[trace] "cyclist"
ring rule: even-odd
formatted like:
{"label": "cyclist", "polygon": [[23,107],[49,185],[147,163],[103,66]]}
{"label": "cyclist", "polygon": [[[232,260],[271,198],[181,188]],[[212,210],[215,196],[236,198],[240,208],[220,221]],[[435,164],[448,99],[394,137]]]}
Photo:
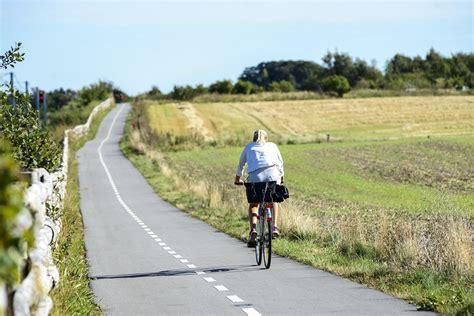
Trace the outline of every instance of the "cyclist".
{"label": "cyclist", "polygon": [[[254,131],[253,142],[246,145],[242,151],[236,173],[234,184],[239,185],[243,185],[242,177],[245,164],[247,164],[248,177],[246,181],[251,183],[276,181],[280,185],[283,181],[284,172],[283,167],[283,160],[280,152],[276,144],[267,141],[267,133],[263,130],[258,130]],[[249,206],[249,220],[250,228],[248,246],[255,247],[257,234],[256,230],[257,218],[259,203],[251,203]],[[280,233],[279,229],[276,225],[278,217],[278,204],[274,202],[273,213],[273,218],[274,224],[272,233],[274,237],[278,237]]]}

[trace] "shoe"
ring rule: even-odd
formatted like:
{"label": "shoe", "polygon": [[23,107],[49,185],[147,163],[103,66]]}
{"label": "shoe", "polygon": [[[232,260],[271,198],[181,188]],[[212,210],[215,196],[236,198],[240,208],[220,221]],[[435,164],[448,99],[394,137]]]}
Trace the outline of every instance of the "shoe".
{"label": "shoe", "polygon": [[257,234],[256,230],[251,230],[251,232],[249,234],[249,239],[247,243],[247,246],[250,248],[254,248],[256,245]]}
{"label": "shoe", "polygon": [[277,226],[273,226],[272,231],[272,237],[275,238],[279,237],[280,235],[280,231],[278,227]]}

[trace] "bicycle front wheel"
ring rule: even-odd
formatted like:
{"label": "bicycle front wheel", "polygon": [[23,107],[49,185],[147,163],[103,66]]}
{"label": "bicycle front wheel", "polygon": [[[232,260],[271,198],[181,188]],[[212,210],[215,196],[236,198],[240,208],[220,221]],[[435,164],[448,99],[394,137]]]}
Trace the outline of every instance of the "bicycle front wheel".
{"label": "bicycle front wheel", "polygon": [[262,240],[264,264],[266,269],[270,268],[271,261],[272,247],[272,221],[262,220],[263,226],[263,236]]}

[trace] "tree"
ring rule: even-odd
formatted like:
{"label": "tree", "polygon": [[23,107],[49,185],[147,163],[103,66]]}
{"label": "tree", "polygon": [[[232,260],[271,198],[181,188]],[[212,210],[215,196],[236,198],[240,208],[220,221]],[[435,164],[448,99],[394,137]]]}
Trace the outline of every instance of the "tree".
{"label": "tree", "polygon": [[339,97],[343,97],[343,95],[351,90],[348,80],[345,77],[337,75],[332,75],[322,81],[321,84],[322,87],[325,92],[332,92],[336,93]]}
{"label": "tree", "polygon": [[255,93],[256,89],[256,88],[253,83],[249,82],[250,81],[238,80],[234,86],[233,89],[233,93],[238,94],[243,94],[247,95],[253,93]]}
{"label": "tree", "polygon": [[[66,89],[61,88],[60,89],[56,89],[47,93],[47,97],[46,97],[48,105],[48,110],[51,111],[56,111],[66,105],[70,102],[76,97],[77,93],[77,92],[70,89],[64,90]],[[36,101],[35,99],[34,102]]]}
{"label": "tree", "polygon": [[258,86],[266,89],[270,89],[270,85],[274,82],[288,81],[294,86],[296,90],[304,90],[304,84],[309,78],[314,77],[322,78],[324,74],[324,68],[314,62],[306,61],[272,61],[270,62],[263,62],[253,67],[247,67],[239,78],[240,80],[249,81]]}
{"label": "tree", "polygon": [[178,100],[190,100],[195,96],[194,91],[194,90],[191,85],[181,86],[177,86],[175,85],[172,92],[171,93],[172,98]]}
{"label": "tree", "polygon": [[210,93],[227,94],[231,94],[233,89],[233,86],[232,81],[228,80],[220,80],[222,81],[217,81],[209,86],[209,91]]}
{"label": "tree", "polygon": [[289,81],[281,80],[283,81],[276,82],[272,82],[270,86],[270,91],[281,92],[291,92],[295,90],[295,88],[291,82]]}

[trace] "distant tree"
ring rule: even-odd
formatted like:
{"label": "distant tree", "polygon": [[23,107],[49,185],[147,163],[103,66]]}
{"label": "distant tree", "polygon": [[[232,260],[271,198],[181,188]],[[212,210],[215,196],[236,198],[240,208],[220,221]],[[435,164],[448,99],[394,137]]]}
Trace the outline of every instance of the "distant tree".
{"label": "distant tree", "polygon": [[194,92],[195,96],[204,94],[208,93],[208,88],[206,87],[202,84],[198,84],[194,89]]}
{"label": "distant tree", "polygon": [[304,90],[304,86],[308,79],[313,77],[322,78],[324,75],[324,68],[314,62],[306,61],[273,61],[271,62],[265,62],[261,63],[256,66],[246,68],[239,78],[240,80],[249,81],[260,87],[264,87],[265,89],[270,90],[270,86],[273,82],[288,81],[298,90]]}
{"label": "distant tree", "polygon": [[90,84],[92,85],[82,88],[78,93],[78,97],[81,102],[80,105],[85,106],[89,105],[93,100],[104,100],[108,98],[111,94],[114,88],[113,83],[104,81],[99,81],[98,83]]}
{"label": "distant tree", "polygon": [[174,86],[171,95],[172,98],[178,100],[190,100],[195,96],[194,91],[194,90],[191,85],[188,85],[184,86]]}
{"label": "distant tree", "polygon": [[437,83],[437,79],[441,79],[446,80],[449,73],[449,63],[438,53],[437,53],[432,47],[426,56],[426,76],[433,86]]}
{"label": "distant tree", "polygon": [[233,89],[233,93],[238,94],[243,94],[247,95],[250,94],[255,93],[256,89],[256,88],[253,83],[252,83],[248,81],[238,80],[234,86]]}
{"label": "distant tree", "polygon": [[232,81],[228,80],[220,80],[222,81],[217,81],[209,86],[209,91],[210,93],[227,94],[231,94],[233,89],[233,86]]}
{"label": "distant tree", "polygon": [[270,86],[270,91],[281,92],[291,92],[295,90],[295,88],[293,84],[289,81],[281,80],[283,81],[276,82],[272,82]]}
{"label": "distant tree", "polygon": [[[46,98],[49,112],[50,111],[56,111],[66,105],[70,102],[76,97],[77,93],[77,92],[70,89],[65,90],[62,88],[48,92],[46,95]],[[32,105],[36,103],[36,97],[35,99],[33,95]]]}
{"label": "distant tree", "polygon": [[345,77],[338,75],[333,75],[326,78],[321,82],[322,89],[326,92],[332,92],[336,93],[339,97],[343,97],[343,95],[351,90],[351,89],[350,85],[348,81]]}
{"label": "distant tree", "polygon": [[152,86],[151,90],[147,92],[147,95],[153,97],[157,96],[161,96],[162,94],[161,90],[156,86]]}

